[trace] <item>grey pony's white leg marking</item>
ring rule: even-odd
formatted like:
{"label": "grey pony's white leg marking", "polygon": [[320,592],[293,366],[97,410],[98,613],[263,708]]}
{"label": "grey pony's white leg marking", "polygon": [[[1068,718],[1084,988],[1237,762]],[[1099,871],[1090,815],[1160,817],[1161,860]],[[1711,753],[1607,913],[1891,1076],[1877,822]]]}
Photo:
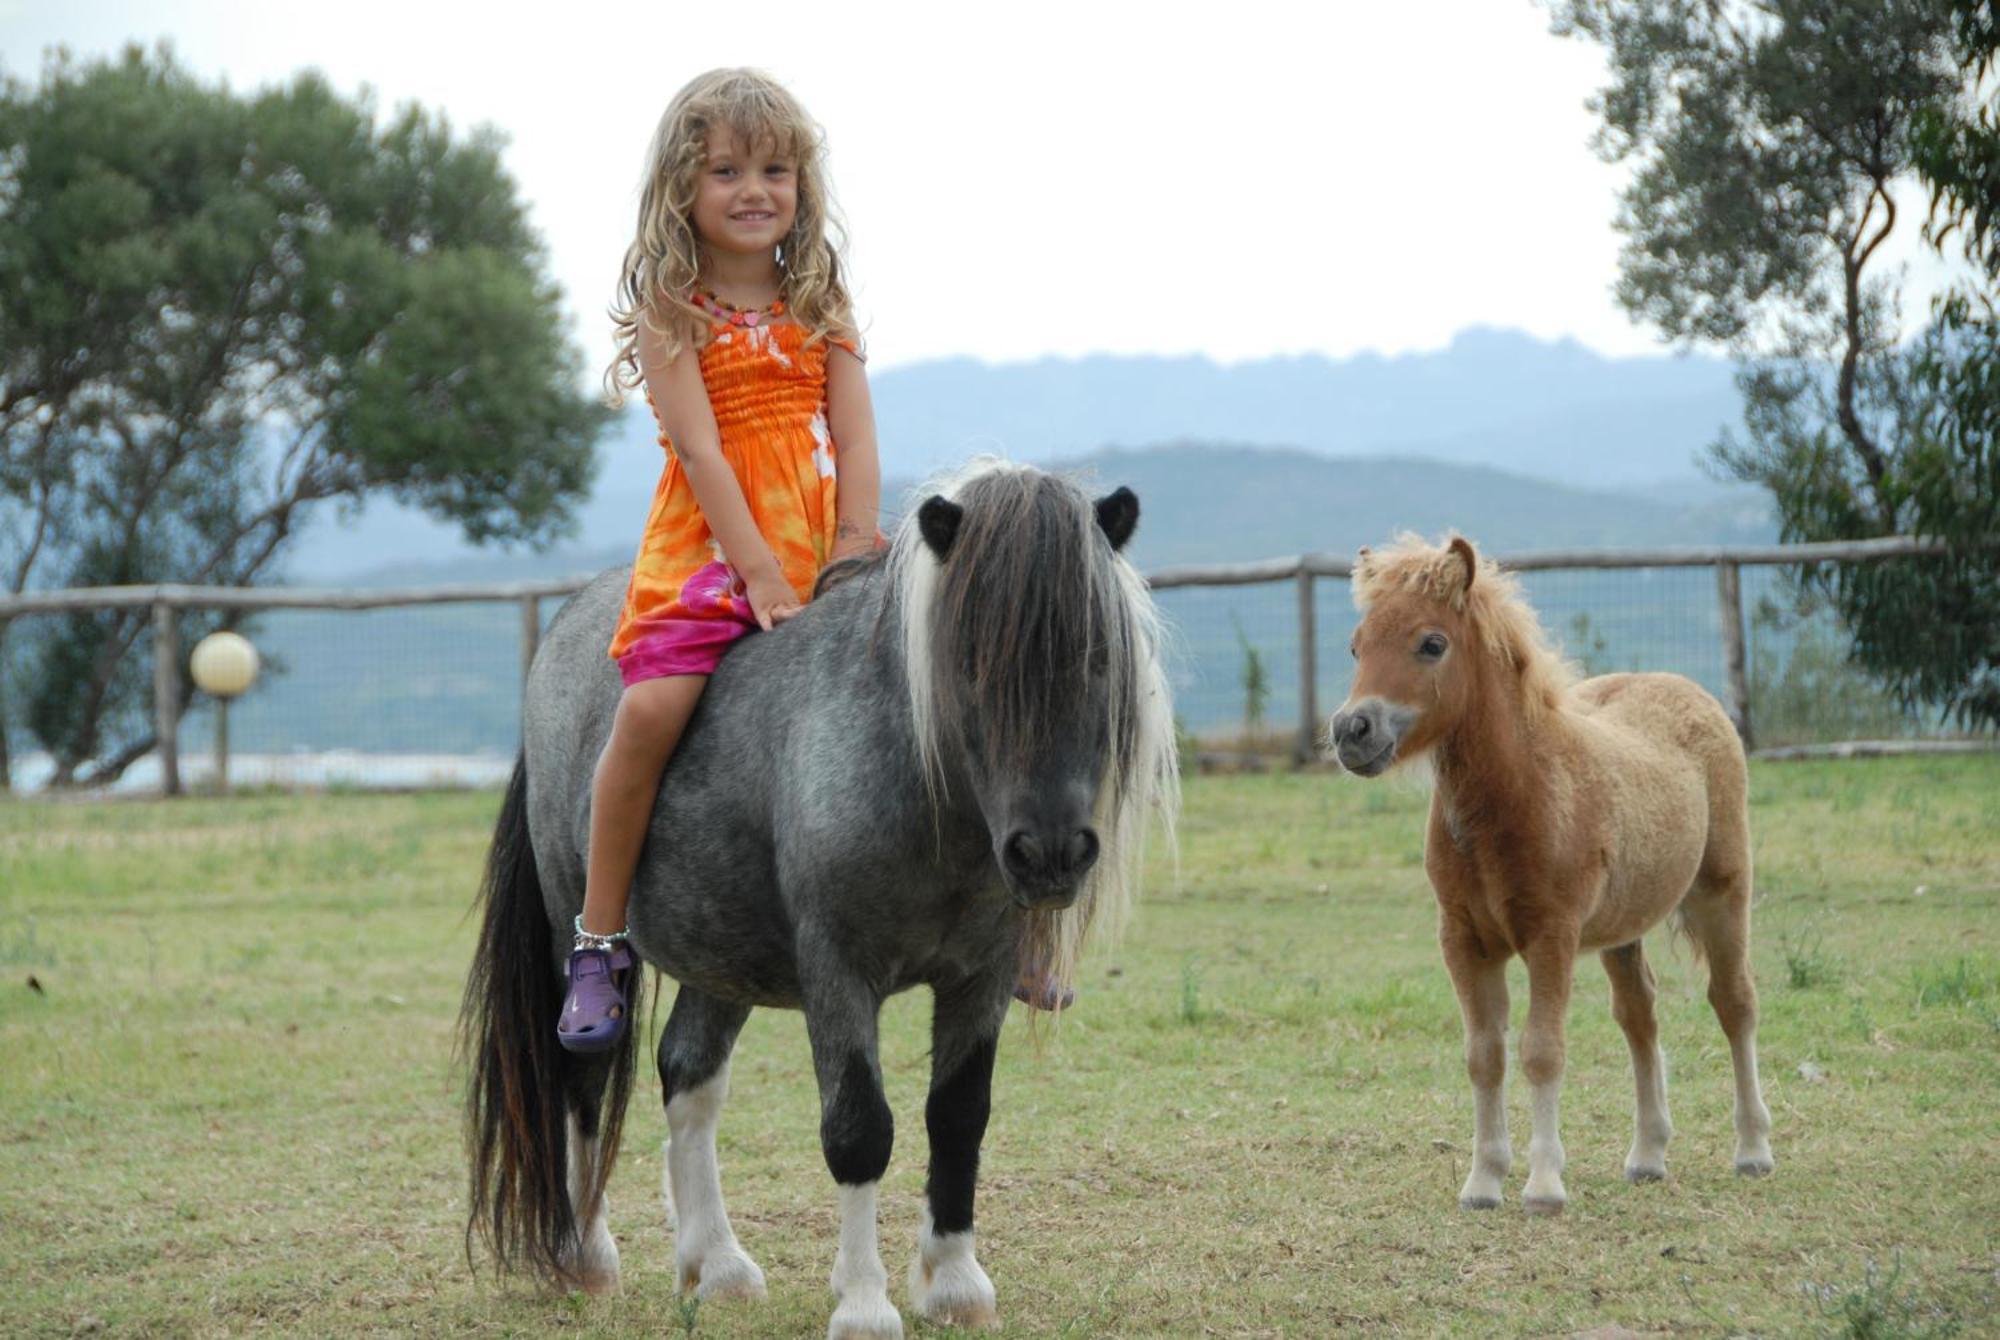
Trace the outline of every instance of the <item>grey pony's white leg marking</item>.
{"label": "grey pony's white leg marking", "polygon": [[620,1260],[617,1246],[608,1229],[607,1195],[600,1196],[586,1217],[581,1200],[584,1184],[599,1155],[600,1143],[597,1138],[582,1135],[572,1114],[567,1121],[569,1148],[569,1193],[578,1228],[579,1244],[574,1263],[575,1272],[584,1291],[595,1296],[617,1292],[620,1281]]}
{"label": "grey pony's white leg marking", "polygon": [[975,1231],[936,1234],[929,1209],[924,1210],[916,1254],[911,1263],[908,1283],[911,1306],[932,1322],[972,1329],[996,1328],[1000,1326],[995,1288],[976,1258]]}
{"label": "grey pony's white leg marking", "polygon": [[840,1242],[830,1283],[838,1302],[829,1326],[828,1340],[900,1340],[904,1333],[900,1316],[886,1294],[887,1274],[879,1253],[877,1210],[879,1181],[838,1188],[841,1217]]}
{"label": "grey pony's white leg marking", "polygon": [[664,1188],[668,1218],[674,1228],[676,1266],[680,1287],[706,1300],[724,1298],[761,1299],[767,1295],[764,1274],[737,1241],[723,1202],[715,1142],[716,1129],[729,1086],[727,1061],[709,1080],[673,1096],[667,1104],[670,1137],[665,1148]]}

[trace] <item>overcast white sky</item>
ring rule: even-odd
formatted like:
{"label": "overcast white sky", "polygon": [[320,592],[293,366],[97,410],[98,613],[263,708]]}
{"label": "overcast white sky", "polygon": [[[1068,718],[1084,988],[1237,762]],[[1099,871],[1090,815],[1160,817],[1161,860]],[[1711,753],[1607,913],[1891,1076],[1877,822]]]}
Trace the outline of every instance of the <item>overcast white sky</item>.
{"label": "overcast white sky", "polygon": [[1461,328],[1485,323],[1578,340],[1606,354],[1657,350],[1611,300],[1619,238],[1611,226],[1621,172],[1593,156],[1585,99],[1603,80],[1598,49],[1548,33],[1545,10],[1527,0],[1149,3],[793,4],[767,0],[451,4],[360,0],[334,5],[195,0],[0,0],[0,70],[32,81],[49,45],[105,55],[129,40],[170,40],[190,69],[244,91],[316,65],[344,92],[371,86],[382,108],[414,99],[463,125],[492,122],[512,140],[505,158],[530,207],[593,364],[610,352],[604,312],[632,226],[646,142],[669,97],[689,76],[716,65],[757,64],[784,79],[829,131],[835,189],[853,235],[851,266],[876,368],[961,353],[995,361],[1098,352],[1202,353],[1227,361],[1296,353],[1401,352],[1441,347]]}

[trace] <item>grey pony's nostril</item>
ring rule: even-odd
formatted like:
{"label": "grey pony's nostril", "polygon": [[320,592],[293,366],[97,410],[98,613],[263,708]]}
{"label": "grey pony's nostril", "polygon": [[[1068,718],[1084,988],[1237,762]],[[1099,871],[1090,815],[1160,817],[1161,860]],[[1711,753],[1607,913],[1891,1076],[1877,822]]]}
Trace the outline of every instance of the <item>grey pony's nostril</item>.
{"label": "grey pony's nostril", "polygon": [[1088,868],[1096,859],[1099,849],[1099,840],[1093,831],[1087,828],[1079,830],[1069,838],[1063,849],[1064,867],[1066,873],[1074,874]]}
{"label": "grey pony's nostril", "polygon": [[1033,870],[1043,854],[1041,845],[1027,830],[1018,830],[1008,838],[1004,849],[1009,865],[1017,872]]}

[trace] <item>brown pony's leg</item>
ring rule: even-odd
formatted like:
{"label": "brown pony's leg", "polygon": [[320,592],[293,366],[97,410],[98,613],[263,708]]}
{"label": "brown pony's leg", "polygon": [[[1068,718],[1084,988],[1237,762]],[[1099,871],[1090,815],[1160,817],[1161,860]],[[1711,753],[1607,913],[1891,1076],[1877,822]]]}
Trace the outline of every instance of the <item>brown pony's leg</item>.
{"label": "brown pony's leg", "polygon": [[1565,1023],[1576,953],[1576,933],[1555,930],[1524,947],[1523,956],[1529,973],[1530,1005],[1520,1044],[1521,1065],[1530,1085],[1532,1130],[1529,1146],[1529,1175],[1523,1194],[1524,1209],[1536,1214],[1560,1214],[1568,1199],[1562,1181],[1565,1156],[1559,1133],[1559,1092],[1565,1061]]}
{"label": "brown pony's leg", "polygon": [[1731,1048],[1735,1086],[1736,1172],[1746,1176],[1762,1176],[1772,1171],[1774,1163],[1769,1144],[1770,1116],[1761,1094],[1757,1070],[1756,1040],[1757,996],[1749,965],[1750,876],[1747,851],[1739,865],[1712,880],[1706,866],[1683,906],[1684,925],[1708,961],[1710,976],[1708,997]]}
{"label": "brown pony's leg", "polygon": [[1665,1175],[1665,1152],[1673,1130],[1668,1108],[1664,1059],[1657,1038],[1654,1004],[1656,994],[1655,981],[1639,941],[1602,952],[1600,957],[1611,984],[1612,1014],[1625,1033],[1633,1062],[1636,1102],[1633,1143],[1624,1164],[1625,1177],[1632,1182],[1662,1180]]}
{"label": "brown pony's leg", "polygon": [[1499,1206],[1512,1160],[1505,1105],[1505,1035],[1509,1006],[1504,957],[1486,955],[1470,934],[1450,925],[1448,919],[1439,936],[1445,960],[1460,1002],[1465,1036],[1465,1059],[1475,1101],[1475,1142],[1472,1167],[1459,1195],[1462,1208],[1489,1209]]}

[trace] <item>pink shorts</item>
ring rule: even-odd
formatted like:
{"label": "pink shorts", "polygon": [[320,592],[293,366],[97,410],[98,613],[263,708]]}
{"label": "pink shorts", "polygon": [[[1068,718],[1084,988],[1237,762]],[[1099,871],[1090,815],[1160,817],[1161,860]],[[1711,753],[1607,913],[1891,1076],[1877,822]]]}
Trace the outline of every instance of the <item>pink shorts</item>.
{"label": "pink shorts", "polygon": [[759,629],[757,623],[733,617],[712,617],[700,619],[667,620],[644,633],[616,659],[624,683],[627,687],[643,681],[670,676],[711,674],[731,645],[742,637]]}
{"label": "pink shorts", "polygon": [[636,634],[616,658],[625,686],[672,675],[710,675],[732,643],[759,628],[740,580],[728,565],[714,560],[687,578],[677,599],[660,612],[634,620]]}

